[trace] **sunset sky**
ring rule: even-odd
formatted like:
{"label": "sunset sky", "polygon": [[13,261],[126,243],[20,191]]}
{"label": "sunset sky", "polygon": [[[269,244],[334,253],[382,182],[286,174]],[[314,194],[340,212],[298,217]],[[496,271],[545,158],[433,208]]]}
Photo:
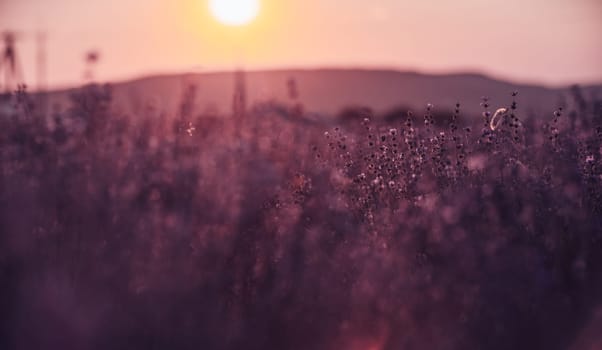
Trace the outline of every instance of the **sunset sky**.
{"label": "sunset sky", "polygon": [[35,86],[35,33],[40,29],[47,31],[48,79],[52,87],[81,83],[84,70],[83,56],[87,50],[96,49],[102,53],[96,76],[103,81],[127,79],[157,73],[222,70],[242,67],[249,69],[300,67],[380,67],[436,73],[452,71],[477,71],[499,78],[552,85],[602,82],[602,0],[430,0],[426,1],[388,0],[263,0],[259,17],[244,27],[225,27],[210,15],[207,0],[0,0],[0,30],[18,30],[23,34],[18,46],[26,80]]}

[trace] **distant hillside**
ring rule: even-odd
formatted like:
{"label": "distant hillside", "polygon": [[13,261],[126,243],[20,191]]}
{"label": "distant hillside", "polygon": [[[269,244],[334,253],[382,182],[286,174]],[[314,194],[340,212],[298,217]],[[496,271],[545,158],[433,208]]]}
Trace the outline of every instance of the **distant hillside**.
{"label": "distant hillside", "polygon": [[[397,106],[422,108],[429,102],[441,109],[452,109],[456,102],[461,102],[464,113],[477,115],[481,113],[480,102],[481,96],[489,96],[493,108],[509,104],[511,91],[519,91],[518,101],[521,111],[553,111],[561,101],[561,96],[568,93],[568,87],[556,89],[533,85],[523,85],[492,79],[482,75],[470,74],[429,75],[416,73],[385,70],[322,69],[318,70],[275,70],[246,72],[248,100],[250,104],[271,99],[287,101],[287,81],[293,77],[297,82],[300,98],[307,110],[332,115],[347,106],[369,106],[377,112],[385,112]],[[231,108],[234,85],[234,73],[222,72],[148,77],[113,85],[116,104],[123,110],[129,112],[139,111],[141,107],[150,104],[170,114],[176,111],[184,89],[189,84],[195,84],[198,89],[196,104],[200,112],[210,107],[226,114]],[[63,91],[54,93],[52,101],[65,103],[67,94]],[[586,94],[602,94],[602,85],[586,87]]]}

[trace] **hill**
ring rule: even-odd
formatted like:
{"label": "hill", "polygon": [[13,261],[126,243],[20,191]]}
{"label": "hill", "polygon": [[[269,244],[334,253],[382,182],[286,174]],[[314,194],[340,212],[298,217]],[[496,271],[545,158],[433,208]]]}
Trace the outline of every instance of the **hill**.
{"label": "hill", "polygon": [[[388,70],[336,69],[319,69],[315,70],[272,70],[247,72],[245,77],[249,104],[273,99],[284,102],[288,99],[287,81],[293,77],[297,84],[301,100],[307,110],[323,114],[333,115],[346,106],[368,106],[380,113],[402,106],[420,109],[430,102],[440,109],[451,109],[456,102],[460,102],[465,113],[476,115],[481,114],[480,100],[482,96],[489,96],[493,108],[509,104],[511,91],[519,91],[518,100],[520,111],[552,112],[570,92],[570,87],[554,88],[496,80],[480,74],[456,74],[434,75]],[[209,108],[222,113],[230,112],[235,77],[233,72],[207,73],[154,76],[113,84],[116,104],[126,111],[137,112],[142,106],[151,105],[167,113],[175,112],[185,88],[191,84],[197,85],[196,107],[201,111]],[[54,92],[51,101],[65,103],[68,91]],[[587,95],[602,93],[602,85],[584,87]]]}

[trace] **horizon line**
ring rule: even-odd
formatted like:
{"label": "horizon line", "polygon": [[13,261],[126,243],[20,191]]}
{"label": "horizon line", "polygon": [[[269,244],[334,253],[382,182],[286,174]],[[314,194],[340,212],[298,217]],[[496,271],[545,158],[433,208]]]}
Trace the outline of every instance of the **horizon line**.
{"label": "horizon line", "polygon": [[[584,87],[591,87],[602,86],[602,79],[596,81],[565,83],[547,83],[530,80],[513,79],[494,74],[483,70],[466,68],[449,70],[445,71],[395,67],[384,65],[336,65],[296,66],[292,65],[288,66],[261,67],[245,69],[244,67],[227,69],[225,68],[205,68],[199,67],[186,70],[167,70],[144,73],[132,74],[131,76],[119,77],[107,80],[103,79],[92,82],[96,84],[125,84],[143,80],[164,77],[195,75],[230,74],[240,70],[250,73],[273,72],[300,71],[306,72],[315,71],[351,71],[384,72],[440,77],[447,76],[471,75],[512,85],[518,85],[534,87],[540,87],[548,89],[565,89],[576,85]],[[63,91],[76,89],[87,84],[85,81],[80,83],[65,83],[47,87],[44,91]],[[30,92],[38,92],[37,86]]]}

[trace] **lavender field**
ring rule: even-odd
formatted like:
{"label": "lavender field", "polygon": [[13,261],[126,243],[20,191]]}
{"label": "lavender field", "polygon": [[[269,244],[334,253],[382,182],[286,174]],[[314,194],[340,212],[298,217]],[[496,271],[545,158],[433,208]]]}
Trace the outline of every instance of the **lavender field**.
{"label": "lavender field", "polygon": [[521,108],[521,91],[509,91],[505,100],[481,99],[481,116],[465,115],[463,103],[425,107],[383,116],[366,109],[350,108],[338,116],[311,118],[294,92],[288,102],[265,102],[224,114],[196,109],[194,86],[186,90],[175,113],[165,114],[149,106],[139,108],[137,116],[122,112],[112,102],[112,87],[94,84],[73,91],[68,104],[43,117],[35,96],[21,89],[3,102],[0,119],[0,349],[594,349],[602,344],[595,331],[583,335],[586,328],[602,329],[594,316],[602,297],[602,101],[574,88],[561,105],[541,106],[543,113],[528,113]]}
{"label": "lavender field", "polygon": [[0,0],[0,350],[602,350],[602,39],[602,0],[176,0]]}

